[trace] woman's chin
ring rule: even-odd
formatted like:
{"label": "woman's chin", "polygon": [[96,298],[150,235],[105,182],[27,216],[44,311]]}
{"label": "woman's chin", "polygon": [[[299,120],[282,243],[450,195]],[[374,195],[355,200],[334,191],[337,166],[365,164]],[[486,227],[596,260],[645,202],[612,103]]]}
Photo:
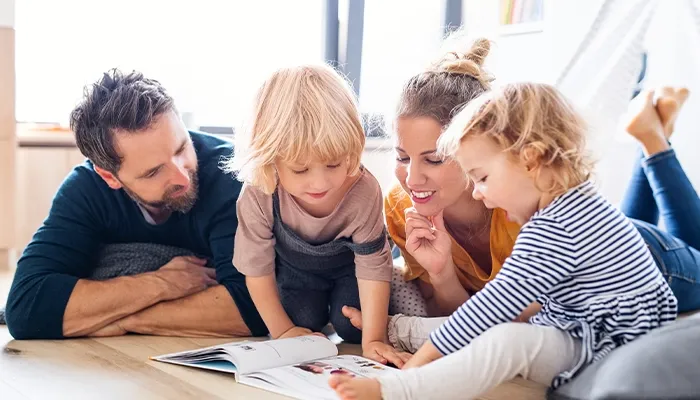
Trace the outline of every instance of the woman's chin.
{"label": "woman's chin", "polygon": [[437,205],[427,204],[423,204],[415,203],[414,201],[413,206],[420,215],[427,217],[431,217],[437,215],[441,210],[441,208]]}

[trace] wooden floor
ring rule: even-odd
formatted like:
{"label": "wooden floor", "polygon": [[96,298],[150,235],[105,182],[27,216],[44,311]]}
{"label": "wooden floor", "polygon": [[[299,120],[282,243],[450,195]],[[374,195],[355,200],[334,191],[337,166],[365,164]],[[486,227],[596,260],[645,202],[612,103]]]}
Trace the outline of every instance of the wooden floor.
{"label": "wooden floor", "polygon": [[[5,326],[0,326],[0,399],[128,399],[132,400],[151,399],[284,399],[285,397],[235,383],[234,378],[227,374],[205,371],[150,361],[151,356],[229,342],[235,339],[175,338],[130,335],[125,337],[92,339],[76,339],[60,341],[14,341]],[[544,386],[520,379],[503,385],[480,398],[489,400],[504,399],[536,400],[544,398]],[[4,303],[11,279],[8,274],[0,274],[0,301]],[[345,354],[358,354],[360,347],[355,345],[340,345],[340,353]]]}

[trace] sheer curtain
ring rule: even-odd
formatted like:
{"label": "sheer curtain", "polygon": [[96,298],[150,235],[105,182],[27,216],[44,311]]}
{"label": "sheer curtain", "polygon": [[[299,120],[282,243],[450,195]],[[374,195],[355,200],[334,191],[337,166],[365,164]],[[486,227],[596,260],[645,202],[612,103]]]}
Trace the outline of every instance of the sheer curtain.
{"label": "sheer curtain", "polygon": [[[622,198],[637,152],[636,143],[619,127],[619,118],[626,110],[642,65],[642,54],[647,53],[648,65],[642,87],[650,88],[666,85],[686,86],[693,92],[700,92],[700,80],[697,73],[700,63],[700,0],[661,1],[657,0],[606,0],[601,7],[594,24],[558,76],[557,84],[585,113],[591,123],[591,144],[598,160],[598,179],[604,192],[610,200],[617,202]],[[700,117],[700,99],[691,95],[677,121],[673,140],[674,146],[687,174],[696,187],[700,187],[700,164],[696,155],[700,142],[696,133]]]}
{"label": "sheer curtain", "polygon": [[239,120],[253,90],[271,69],[283,64],[323,60],[323,0],[288,1],[284,0],[231,1],[221,0],[200,0],[196,2],[177,2],[162,0],[21,0],[16,5],[17,119],[21,121],[67,123],[70,111],[80,98],[84,85],[94,81],[106,70],[117,66],[125,71],[137,70],[162,82],[174,97],[180,111],[193,113],[197,124],[230,126]]}

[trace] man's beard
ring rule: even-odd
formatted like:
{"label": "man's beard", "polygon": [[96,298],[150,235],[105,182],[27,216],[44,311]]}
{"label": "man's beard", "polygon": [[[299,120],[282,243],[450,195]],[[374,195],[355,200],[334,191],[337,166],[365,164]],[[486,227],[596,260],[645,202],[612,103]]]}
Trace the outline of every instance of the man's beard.
{"label": "man's beard", "polygon": [[198,197],[198,176],[197,171],[190,171],[190,188],[186,193],[177,197],[172,197],[172,194],[182,190],[183,186],[179,185],[175,185],[168,188],[160,201],[147,201],[143,199],[124,185],[122,187],[127,194],[135,201],[140,204],[149,207],[161,210],[166,210],[184,213],[189,212],[196,202]]}

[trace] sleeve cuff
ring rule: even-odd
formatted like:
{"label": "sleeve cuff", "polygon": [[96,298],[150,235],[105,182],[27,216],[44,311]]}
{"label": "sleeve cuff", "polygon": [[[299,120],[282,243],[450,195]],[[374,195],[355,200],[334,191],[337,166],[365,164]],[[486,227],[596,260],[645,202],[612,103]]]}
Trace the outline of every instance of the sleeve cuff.
{"label": "sleeve cuff", "polygon": [[79,278],[63,274],[52,274],[41,278],[41,282],[31,283],[32,289],[19,292],[15,290],[8,302],[8,306],[6,310],[6,317],[9,331],[15,339],[63,339],[63,320],[66,307],[73,290]]}
{"label": "sleeve cuff", "polygon": [[391,265],[384,265],[376,267],[356,267],[356,278],[364,280],[390,282],[392,281],[393,269],[393,264]]}
{"label": "sleeve cuff", "polygon": [[452,354],[451,353],[438,338],[437,335],[437,331],[435,331],[430,334],[429,338],[431,342],[438,350],[443,356],[448,356],[446,355]]}

